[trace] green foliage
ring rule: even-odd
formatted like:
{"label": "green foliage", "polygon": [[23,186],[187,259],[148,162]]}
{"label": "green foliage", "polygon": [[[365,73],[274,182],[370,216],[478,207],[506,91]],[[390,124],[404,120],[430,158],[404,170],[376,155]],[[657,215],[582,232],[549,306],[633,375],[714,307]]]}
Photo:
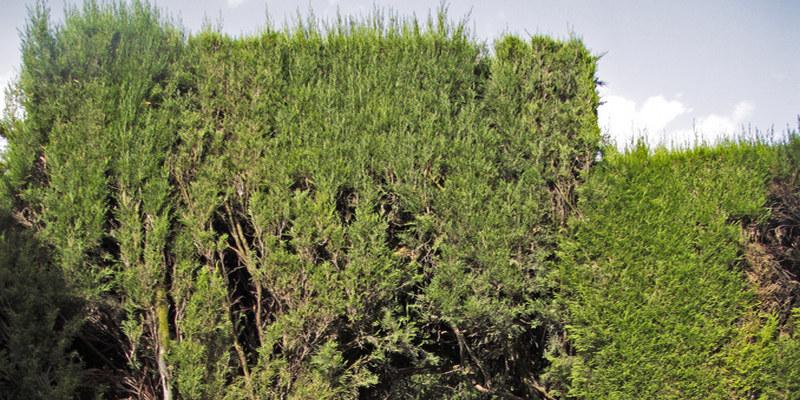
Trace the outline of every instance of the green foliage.
{"label": "green foliage", "polygon": [[562,242],[557,276],[564,290],[560,296],[568,312],[567,329],[577,358],[566,355],[555,364],[566,366],[571,384],[570,395],[582,398],[767,398],[781,373],[773,369],[778,343],[794,343],[784,338],[776,344],[777,328],[775,315],[758,316],[755,289],[746,283],[742,271],[746,241],[743,228],[765,217],[768,186],[777,166],[782,164],[783,149],[757,144],[732,143],[681,151],[656,150],[652,152],[642,144],[623,154],[608,154],[581,190],[583,216],[570,222],[572,236]]}
{"label": "green foliage", "polygon": [[[122,320],[94,326],[123,347],[116,350],[128,355],[130,366],[106,365],[145,380],[147,367],[137,361],[139,349],[151,347],[155,339],[134,326],[144,323],[145,327],[156,325],[154,289],[166,278],[168,265],[165,261],[171,218],[169,171],[165,166],[168,149],[175,140],[170,128],[172,111],[161,105],[170,71],[185,44],[182,34],[170,24],[162,21],[156,10],[145,4],[101,4],[87,1],[81,9],[68,9],[63,27],[51,27],[48,10],[41,3],[34,9],[23,39],[23,65],[19,85],[27,118],[9,144],[9,172],[5,175],[18,208],[41,241],[52,248],[56,264],[63,273],[70,291],[94,304],[91,309],[118,313]],[[127,385],[136,386],[135,380],[127,380]]]}
{"label": "green foliage", "polygon": [[531,384],[546,366],[539,355],[554,321],[546,306],[552,286],[545,277],[544,260],[553,255],[554,234],[574,203],[574,189],[595,156],[599,134],[595,121],[594,60],[578,41],[560,42],[535,37],[529,44],[509,36],[498,42],[496,60],[469,39],[464,23],[449,23],[444,10],[424,23],[378,12],[364,20],[342,19],[324,25],[311,17],[282,33],[268,29],[256,36],[234,39],[210,30],[188,37],[148,5],[87,2],[81,10],[69,9],[63,26],[52,26],[43,3],[33,9],[23,45],[24,64],[19,84],[27,119],[10,137],[7,181],[17,208],[40,239],[53,249],[56,264],[68,279],[68,291],[113,316],[91,327],[112,342],[120,356],[105,363],[134,396],[175,394],[187,398],[226,398],[484,397],[496,394],[532,397],[539,394]]}
{"label": "green foliage", "polygon": [[198,270],[197,276],[193,279],[188,265],[180,265],[175,269],[180,271],[175,281],[182,283],[173,285],[173,296],[179,303],[183,313],[180,317],[182,323],[176,336],[181,339],[175,341],[170,348],[170,360],[176,365],[174,377],[177,389],[186,398],[223,398],[225,394],[225,382],[230,373],[230,353],[228,349],[232,340],[231,321],[227,317],[226,300],[227,290],[221,277],[205,269]]}
{"label": "green foliage", "polygon": [[204,399],[325,398],[459,399],[585,397],[632,398],[739,397],[790,398],[797,385],[795,321],[758,307],[759,290],[741,275],[748,244],[742,229],[770,219],[768,185],[775,176],[787,182],[797,177],[797,140],[775,147],[743,142],[679,152],[639,148],[595,162],[599,148],[595,60],[579,41],[505,36],[496,41],[492,52],[471,40],[465,22],[450,23],[444,9],[423,22],[377,11],[367,18],[319,22],[312,16],[283,31],[269,29],[236,39],[210,29],[189,36],[146,2],[87,3],[67,11],[64,24],[55,27],[43,2],[34,7],[23,37],[23,67],[14,91],[25,118],[5,117],[2,134],[9,139],[2,201],[19,224],[2,229],[0,252],[12,264],[2,264],[2,384],[17,396]]}
{"label": "green foliage", "polygon": [[783,399],[797,399],[800,392],[800,335],[798,332],[798,317],[800,317],[800,309],[795,308],[792,324],[792,335],[786,334],[781,335],[778,339],[775,350],[765,369],[773,379],[765,389],[765,394],[768,398]]}
{"label": "green foliage", "polygon": [[[544,366],[535,362],[526,341],[544,339],[542,304],[533,300],[550,290],[541,277],[540,264],[549,254],[557,204],[567,202],[549,189],[557,184],[574,185],[577,170],[585,170],[594,154],[592,146],[562,154],[548,151],[548,144],[598,136],[595,124],[574,128],[539,130],[510,121],[532,112],[524,107],[501,109],[492,105],[507,91],[522,90],[522,102],[554,91],[555,83],[518,89],[513,86],[533,78],[534,69],[521,81],[495,83],[480,49],[465,38],[462,25],[450,26],[441,19],[429,22],[427,30],[378,15],[371,21],[342,21],[318,31],[313,19],[285,34],[265,31],[259,37],[234,40],[211,30],[189,39],[182,83],[187,94],[178,132],[182,141],[172,164],[181,204],[180,217],[202,261],[233,280],[246,279],[247,285],[238,284],[229,300],[236,332],[255,328],[233,346],[244,377],[230,396],[308,396],[311,381],[321,397],[347,397],[362,393],[401,395],[397,390],[410,390],[404,379],[433,384],[461,388],[437,393],[457,394],[477,378],[500,391],[513,386],[526,393],[523,375],[537,374]],[[576,42],[569,42],[556,59],[573,57],[587,90],[561,93],[562,98],[589,96],[583,107],[596,105],[593,81],[593,58]],[[308,365],[335,343],[346,368],[330,377]],[[508,69],[548,55],[526,44],[527,59],[508,60]],[[501,373],[509,356],[519,358],[513,372]],[[553,172],[549,164],[557,164],[569,172]],[[541,107],[559,108],[556,100]],[[576,114],[594,115],[590,107]]]}
{"label": "green foliage", "polygon": [[80,373],[79,359],[69,349],[80,325],[81,318],[75,315],[79,305],[62,291],[63,279],[60,272],[50,261],[47,250],[15,223],[9,211],[8,197],[3,196],[0,206],[0,391],[6,399],[70,399],[81,390],[84,383]]}

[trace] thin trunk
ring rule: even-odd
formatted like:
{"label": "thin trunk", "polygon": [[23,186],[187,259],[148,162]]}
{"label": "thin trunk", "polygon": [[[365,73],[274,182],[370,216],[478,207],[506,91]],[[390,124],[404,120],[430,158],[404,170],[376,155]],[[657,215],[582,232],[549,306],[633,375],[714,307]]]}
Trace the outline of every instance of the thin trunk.
{"label": "thin trunk", "polygon": [[257,329],[258,327],[259,346],[264,344],[263,330],[264,330],[262,319],[262,303],[263,289],[259,281],[257,279],[255,283],[257,288],[256,292],[257,292],[256,317]]}
{"label": "thin trunk", "polygon": [[166,361],[166,355],[169,343],[168,306],[166,298],[166,289],[162,286],[158,286],[156,293],[157,334],[157,363],[163,391],[163,400],[172,400],[171,379],[169,370]]}

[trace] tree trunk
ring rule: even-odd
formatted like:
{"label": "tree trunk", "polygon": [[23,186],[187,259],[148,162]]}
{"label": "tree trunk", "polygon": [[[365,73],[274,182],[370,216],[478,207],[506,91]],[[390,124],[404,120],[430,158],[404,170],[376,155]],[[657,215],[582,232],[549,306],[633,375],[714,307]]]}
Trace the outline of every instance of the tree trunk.
{"label": "tree trunk", "polygon": [[163,400],[172,400],[170,372],[166,362],[166,355],[168,347],[169,336],[168,315],[168,304],[166,298],[166,290],[163,286],[159,286],[156,292],[157,333],[157,357],[158,369],[161,381],[163,392]]}

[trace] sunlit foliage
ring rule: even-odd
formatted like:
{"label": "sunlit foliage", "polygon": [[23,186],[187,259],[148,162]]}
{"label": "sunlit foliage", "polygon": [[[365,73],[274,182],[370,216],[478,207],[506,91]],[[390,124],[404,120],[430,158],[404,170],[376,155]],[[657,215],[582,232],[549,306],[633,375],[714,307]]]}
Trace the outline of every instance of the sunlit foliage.
{"label": "sunlit foliage", "polygon": [[255,35],[234,39],[210,28],[189,36],[147,4],[91,3],[68,11],[63,25],[53,25],[43,4],[33,9],[24,39],[20,87],[25,123],[9,132],[7,184],[20,219],[52,253],[52,261],[65,280],[66,294],[84,302],[87,321],[78,336],[93,345],[78,349],[87,366],[106,371],[104,376],[90,376],[107,396],[207,398],[428,398],[537,397],[546,391],[537,380],[547,365],[541,355],[555,326],[545,264],[554,257],[555,235],[575,206],[575,189],[595,158],[600,137],[596,122],[595,60],[578,40],[500,38],[490,52],[471,38],[464,22],[450,23],[444,10],[423,22],[377,11],[367,18],[321,22],[310,17],[281,32],[268,28]]}
{"label": "sunlit foliage", "polygon": [[474,40],[465,21],[451,22],[444,7],[426,20],[406,19],[378,9],[365,18],[319,21],[311,15],[287,27],[234,38],[210,27],[191,35],[147,2],[87,2],[56,25],[43,2],[33,7],[23,34],[23,65],[0,133],[8,139],[0,197],[0,392],[10,398],[313,399],[796,398],[800,381],[798,324],[800,231],[797,137],[779,145],[745,141],[670,151],[639,146],[623,153],[601,151],[594,58],[578,39],[503,36],[487,46]]}

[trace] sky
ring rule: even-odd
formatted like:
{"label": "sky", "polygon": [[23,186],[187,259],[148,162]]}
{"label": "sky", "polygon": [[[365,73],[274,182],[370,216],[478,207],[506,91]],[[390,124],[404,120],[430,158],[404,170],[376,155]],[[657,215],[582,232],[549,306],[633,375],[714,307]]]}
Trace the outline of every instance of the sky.
{"label": "sky", "polygon": [[[748,133],[773,131],[778,139],[789,130],[797,130],[800,111],[800,1],[794,0],[527,0],[504,0],[482,1],[450,0],[447,4],[449,18],[456,20],[466,18],[475,38],[491,47],[495,39],[504,34],[514,34],[522,38],[542,33],[562,40],[577,36],[593,54],[599,56],[597,77],[606,84],[599,88],[602,104],[599,109],[599,122],[602,132],[620,147],[630,144],[634,137],[644,137],[650,144],[687,145],[699,140],[711,141]],[[333,19],[337,14],[367,16],[375,7],[424,20],[439,7],[439,3],[416,0],[160,0],[152,2],[168,15],[175,17],[191,32],[196,34],[207,20],[231,36],[254,35],[266,26],[280,27],[311,10],[320,19]],[[25,24],[28,8],[34,1],[0,0],[0,84],[3,88],[16,76],[20,66],[20,32]],[[83,0],[50,0],[48,4],[55,19],[61,19],[65,5],[81,4]]]}

